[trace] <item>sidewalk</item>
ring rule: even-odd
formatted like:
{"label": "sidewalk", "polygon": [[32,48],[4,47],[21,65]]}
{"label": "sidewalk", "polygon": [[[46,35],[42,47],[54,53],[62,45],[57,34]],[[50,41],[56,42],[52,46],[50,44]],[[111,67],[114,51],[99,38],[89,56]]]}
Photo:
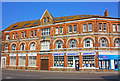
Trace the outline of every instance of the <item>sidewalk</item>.
{"label": "sidewalk", "polygon": [[57,72],[62,73],[107,73],[112,74],[110,73],[114,74],[112,73],[118,74],[118,71],[114,71],[112,72],[108,71],[104,72],[96,72],[84,71],[55,71],[43,70],[28,70],[16,69],[1,69],[4,70],[8,70],[21,71],[34,72],[54,72],[55,74],[55,72],[59,73]]}

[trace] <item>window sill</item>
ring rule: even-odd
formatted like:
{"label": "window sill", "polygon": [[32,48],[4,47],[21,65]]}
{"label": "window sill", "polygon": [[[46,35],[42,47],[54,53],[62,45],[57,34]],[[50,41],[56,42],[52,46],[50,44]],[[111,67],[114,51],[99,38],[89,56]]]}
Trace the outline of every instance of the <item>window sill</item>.
{"label": "window sill", "polygon": [[30,67],[39,67],[37,66],[27,66]]}

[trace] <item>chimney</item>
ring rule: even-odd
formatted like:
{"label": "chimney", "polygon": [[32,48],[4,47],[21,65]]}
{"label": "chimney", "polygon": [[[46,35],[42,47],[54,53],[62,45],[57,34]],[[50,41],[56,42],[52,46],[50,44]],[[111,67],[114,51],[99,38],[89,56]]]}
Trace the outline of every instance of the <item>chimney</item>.
{"label": "chimney", "polygon": [[109,14],[107,8],[105,12],[104,11],[104,16],[107,16],[108,18]]}

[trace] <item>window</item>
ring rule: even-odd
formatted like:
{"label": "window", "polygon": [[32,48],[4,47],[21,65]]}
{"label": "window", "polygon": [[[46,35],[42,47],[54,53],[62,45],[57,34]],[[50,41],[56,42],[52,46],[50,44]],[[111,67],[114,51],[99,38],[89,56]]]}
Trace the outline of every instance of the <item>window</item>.
{"label": "window", "polygon": [[103,30],[106,31],[106,23],[104,23],[103,26]]}
{"label": "window", "polygon": [[55,32],[55,34],[58,34],[58,27],[56,27]]}
{"label": "window", "polygon": [[114,33],[116,30],[116,26],[117,25],[113,24],[113,29]]}
{"label": "window", "polygon": [[87,24],[83,24],[83,30],[84,32],[87,31]]}
{"label": "window", "polygon": [[73,32],[72,31],[72,26],[70,24],[69,29],[69,33]]}
{"label": "window", "polygon": [[28,59],[28,66],[36,66],[36,56],[29,56]]}
{"label": "window", "polygon": [[13,44],[12,47],[12,51],[15,51],[16,49],[16,44]]}
{"label": "window", "polygon": [[83,66],[81,67],[95,67],[95,56],[93,55],[84,55],[82,56],[82,60],[83,64],[82,62]]}
{"label": "window", "polygon": [[38,35],[37,34],[37,30],[34,31],[34,36]]}
{"label": "window", "polygon": [[31,31],[31,37],[33,37],[33,31]]}
{"label": "window", "polygon": [[30,48],[30,50],[36,50],[36,48],[35,43],[31,43]]}
{"label": "window", "polygon": [[17,38],[17,32],[16,34],[16,40]]}
{"label": "window", "polygon": [[74,48],[77,47],[77,41],[73,39],[69,41],[70,48]]}
{"label": "window", "polygon": [[89,31],[92,31],[92,23],[89,23],[88,25]]}
{"label": "window", "polygon": [[26,65],[26,56],[19,56],[19,65],[24,66]]}
{"label": "window", "polygon": [[10,56],[10,65],[15,65],[16,67],[16,56]]}
{"label": "window", "polygon": [[107,47],[107,43],[108,45],[107,40],[106,38],[105,38],[101,38],[100,43],[100,47]]}
{"label": "window", "polygon": [[73,67],[73,56],[67,56],[67,66],[69,67]]}
{"label": "window", "polygon": [[63,32],[63,27],[60,27],[60,34],[64,33]]}
{"label": "window", "polygon": [[47,17],[47,22],[49,22],[49,17]]}
{"label": "window", "polygon": [[64,56],[54,56],[54,66],[57,67],[64,67]]}
{"label": "window", "polygon": [[50,28],[45,28],[47,29],[42,29],[42,36],[46,35],[50,35]]}
{"label": "window", "polygon": [[116,41],[115,42],[114,41],[115,47],[120,47],[120,39],[118,38],[114,40]]}
{"label": "window", "polygon": [[77,32],[77,25],[73,25],[74,29],[74,32]]}
{"label": "window", "polygon": [[59,41],[56,41],[55,46],[56,49],[63,48],[63,42],[61,40],[57,40]]}
{"label": "window", "polygon": [[21,45],[21,50],[25,50],[25,44],[23,42]]}
{"label": "window", "polygon": [[99,31],[102,31],[102,23],[99,23]]}
{"label": "window", "polygon": [[41,50],[49,50],[50,46],[50,45],[49,41],[42,41],[41,44]]}
{"label": "window", "polygon": [[14,32],[13,34],[13,40],[14,38]]}
{"label": "window", "polygon": [[120,32],[120,24],[117,24],[117,31]]}
{"label": "window", "polygon": [[25,39],[26,37],[26,30],[25,32]]}
{"label": "window", "polygon": [[9,40],[9,34],[6,34],[6,40]]}
{"label": "window", "polygon": [[84,47],[93,47],[93,42],[90,38],[86,38],[88,39],[85,39],[84,43]]}
{"label": "window", "polygon": [[110,60],[99,60],[99,69],[109,69],[110,67]]}
{"label": "window", "polygon": [[21,32],[21,38],[23,38],[23,32]]}
{"label": "window", "polygon": [[5,51],[8,51],[8,46],[9,46],[6,42],[5,47]]}
{"label": "window", "polygon": [[46,22],[46,18],[44,18],[43,22],[45,23]]}

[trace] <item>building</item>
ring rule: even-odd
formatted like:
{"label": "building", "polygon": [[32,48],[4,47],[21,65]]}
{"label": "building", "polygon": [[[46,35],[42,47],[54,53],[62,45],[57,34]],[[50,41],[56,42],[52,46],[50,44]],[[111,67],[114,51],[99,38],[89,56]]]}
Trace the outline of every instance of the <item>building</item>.
{"label": "building", "polygon": [[62,71],[71,70],[87,70],[85,69],[94,70],[113,70],[118,71],[120,67],[120,58],[118,54],[118,50],[120,49],[120,39],[119,35],[120,31],[120,20],[119,18],[115,18],[109,17],[108,11],[106,10],[104,14],[104,16],[96,15],[80,15],[70,16],[58,17],[54,18],[48,11],[49,10],[45,10],[45,11],[40,19],[36,20],[19,22],[14,23],[3,31],[2,48],[2,55],[1,59],[2,61],[2,65],[0,65],[4,68],[20,69],[45,70],[64,70]]}

